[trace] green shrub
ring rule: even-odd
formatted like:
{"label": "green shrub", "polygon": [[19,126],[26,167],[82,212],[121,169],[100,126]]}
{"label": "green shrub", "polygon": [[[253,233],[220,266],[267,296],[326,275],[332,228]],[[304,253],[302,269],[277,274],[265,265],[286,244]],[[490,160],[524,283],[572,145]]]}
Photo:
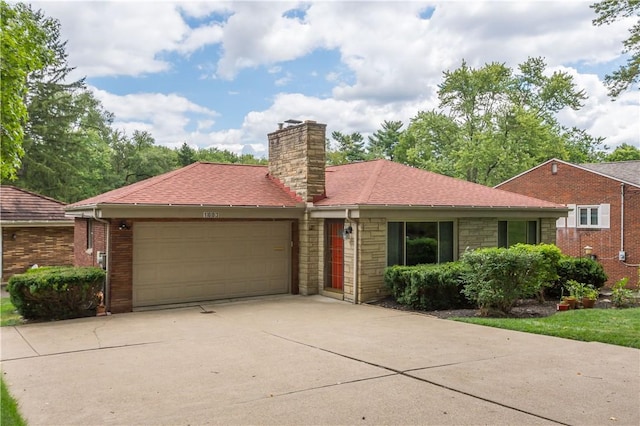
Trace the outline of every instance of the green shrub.
{"label": "green shrub", "polygon": [[392,295],[398,303],[422,310],[435,310],[465,308],[470,306],[469,302],[460,294],[464,284],[462,278],[464,271],[464,265],[459,262],[451,262],[449,263],[411,266],[394,266],[386,268],[384,277],[385,283],[390,290]]}
{"label": "green shrub", "polygon": [[619,308],[629,307],[633,305],[634,300],[633,295],[633,291],[626,288],[629,278],[625,277],[616,282],[612,289],[612,301],[613,305]]}
{"label": "green shrub", "polygon": [[464,295],[479,307],[483,316],[509,313],[518,299],[531,297],[539,292],[543,285],[541,276],[549,272],[542,267],[545,261],[543,256],[539,251],[515,248],[485,248],[467,252],[463,255],[462,261],[469,266],[465,276],[466,285],[463,290]]}
{"label": "green shrub", "polygon": [[559,298],[562,293],[562,289],[567,289],[567,282],[572,280],[582,283],[589,284],[598,289],[604,286],[608,278],[601,264],[595,260],[588,258],[579,257],[563,256],[558,263],[558,279],[544,292],[549,296]]}
{"label": "green shrub", "polygon": [[105,277],[105,271],[99,268],[89,267],[44,267],[32,269],[23,274],[15,275],[10,278],[7,288],[10,294],[12,304],[25,319],[64,319],[95,315],[98,299],[97,293],[102,290]]}
{"label": "green shrub", "polygon": [[516,244],[510,249],[538,253],[542,256],[540,264],[538,266],[538,277],[542,287],[550,287],[559,278],[558,271],[558,266],[560,261],[563,257],[561,250],[556,245],[550,244],[539,244],[535,245],[525,244]]}
{"label": "green shrub", "polygon": [[406,261],[407,265],[429,264],[437,262],[438,256],[438,249],[437,240],[429,237],[420,237],[420,238],[407,239],[407,257]]}

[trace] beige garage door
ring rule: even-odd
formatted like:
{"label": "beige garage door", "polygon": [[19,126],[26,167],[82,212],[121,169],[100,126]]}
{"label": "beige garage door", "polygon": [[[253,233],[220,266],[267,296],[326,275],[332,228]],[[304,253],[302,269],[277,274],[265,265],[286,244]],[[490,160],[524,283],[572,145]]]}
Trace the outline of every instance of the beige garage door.
{"label": "beige garage door", "polygon": [[284,222],[145,223],[138,222],[134,226],[133,269],[133,307],[284,293],[289,292],[290,274],[290,222]]}

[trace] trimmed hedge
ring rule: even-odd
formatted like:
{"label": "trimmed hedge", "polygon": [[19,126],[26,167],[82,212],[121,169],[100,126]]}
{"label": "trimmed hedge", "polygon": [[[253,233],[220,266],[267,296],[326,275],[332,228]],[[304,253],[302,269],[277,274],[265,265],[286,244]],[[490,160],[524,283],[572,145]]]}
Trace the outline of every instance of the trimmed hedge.
{"label": "trimmed hedge", "polygon": [[558,277],[549,288],[545,289],[545,294],[549,296],[559,298],[564,287],[564,293],[567,294],[567,282],[573,280],[578,282],[592,285],[597,289],[603,287],[606,282],[608,277],[600,263],[589,258],[564,256],[559,260],[557,271]]}
{"label": "trimmed hedge", "polygon": [[462,277],[465,271],[465,266],[459,262],[450,262],[448,263],[411,266],[393,266],[385,269],[384,280],[387,287],[397,302],[421,310],[436,310],[466,308],[473,307],[461,293],[463,286]]}
{"label": "trimmed hedge", "polygon": [[29,270],[25,273],[12,276],[8,283],[7,289],[10,294],[12,303],[20,314],[26,319],[38,319],[43,320],[76,318],[95,315],[97,306],[99,302],[98,293],[102,290],[106,275],[103,269],[92,267],[42,267]]}

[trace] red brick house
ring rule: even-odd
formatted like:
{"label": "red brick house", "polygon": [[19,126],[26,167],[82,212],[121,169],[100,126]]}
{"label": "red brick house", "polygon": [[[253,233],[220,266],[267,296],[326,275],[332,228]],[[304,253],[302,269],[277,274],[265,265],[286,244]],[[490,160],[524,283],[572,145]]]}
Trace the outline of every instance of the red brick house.
{"label": "red brick house", "polygon": [[12,186],[2,185],[0,189],[0,235],[2,283],[6,282],[13,274],[22,273],[35,264],[42,266],[55,266],[70,265],[74,264],[73,247],[74,219],[65,217],[64,208],[65,204],[59,201]]}
{"label": "red brick house", "polygon": [[612,286],[617,280],[628,276],[630,286],[638,286],[640,259],[640,161],[628,161],[608,163],[573,164],[556,159],[552,159],[496,186],[497,188],[566,205],[570,210],[568,217],[559,219],[557,225],[557,244],[565,254],[576,256],[585,255],[585,247],[590,247],[597,260],[602,264],[609,277],[607,285]]}
{"label": "red brick house", "polygon": [[325,167],[325,125],[309,121],[299,122],[269,134],[269,166],[198,163],[67,206],[67,213],[76,218],[75,252],[77,265],[95,264],[105,252],[107,271],[107,306],[113,312],[125,312],[145,306],[285,293],[318,294],[358,303],[380,298],[384,294],[383,271],[387,265],[445,262],[456,259],[468,248],[508,245],[517,242],[555,242],[555,221],[568,213],[564,206],[435,174],[384,160]]}

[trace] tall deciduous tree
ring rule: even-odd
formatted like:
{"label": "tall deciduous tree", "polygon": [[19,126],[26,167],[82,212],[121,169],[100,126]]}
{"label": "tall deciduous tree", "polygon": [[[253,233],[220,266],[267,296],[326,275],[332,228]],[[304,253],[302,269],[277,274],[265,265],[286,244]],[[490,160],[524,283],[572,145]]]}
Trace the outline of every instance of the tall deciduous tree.
{"label": "tall deciduous tree", "polygon": [[48,32],[52,22],[37,12],[32,11],[30,7],[20,3],[11,6],[3,0],[0,4],[1,31],[0,36],[0,99],[1,103],[0,120],[0,138],[1,143],[0,162],[0,179],[16,179],[16,172],[20,166],[20,160],[24,154],[23,144],[24,126],[28,118],[27,106],[24,104],[28,89],[27,78],[30,73],[47,66],[54,57],[47,44]]}
{"label": "tall deciduous tree", "polygon": [[[620,66],[618,70],[605,77],[605,82],[608,87],[610,95],[614,101],[621,93],[640,81],[640,19],[638,19],[634,25],[629,29],[630,35],[627,39],[623,41],[623,52],[629,55],[626,64]],[[640,0],[603,0],[599,2],[591,5],[598,17],[593,20],[593,24],[599,26],[606,24],[610,24],[622,18],[631,17],[640,18]]]}
{"label": "tall deciduous tree", "polygon": [[461,67],[453,71],[446,71],[439,87],[440,111],[421,112],[412,119],[396,150],[399,161],[470,181],[490,185],[495,185],[551,157],[566,159],[579,157],[592,158],[602,140],[589,137],[585,132],[560,126],[555,114],[565,108],[579,109],[586,96],[583,91],[577,90],[571,76],[560,71],[547,76],[542,58],[530,58],[515,71],[499,63],[491,63],[474,70],[463,61]]}
{"label": "tall deciduous tree", "polygon": [[609,154],[605,157],[605,161],[610,162],[626,161],[635,160],[640,160],[640,149],[632,145],[626,143],[622,143]]}

